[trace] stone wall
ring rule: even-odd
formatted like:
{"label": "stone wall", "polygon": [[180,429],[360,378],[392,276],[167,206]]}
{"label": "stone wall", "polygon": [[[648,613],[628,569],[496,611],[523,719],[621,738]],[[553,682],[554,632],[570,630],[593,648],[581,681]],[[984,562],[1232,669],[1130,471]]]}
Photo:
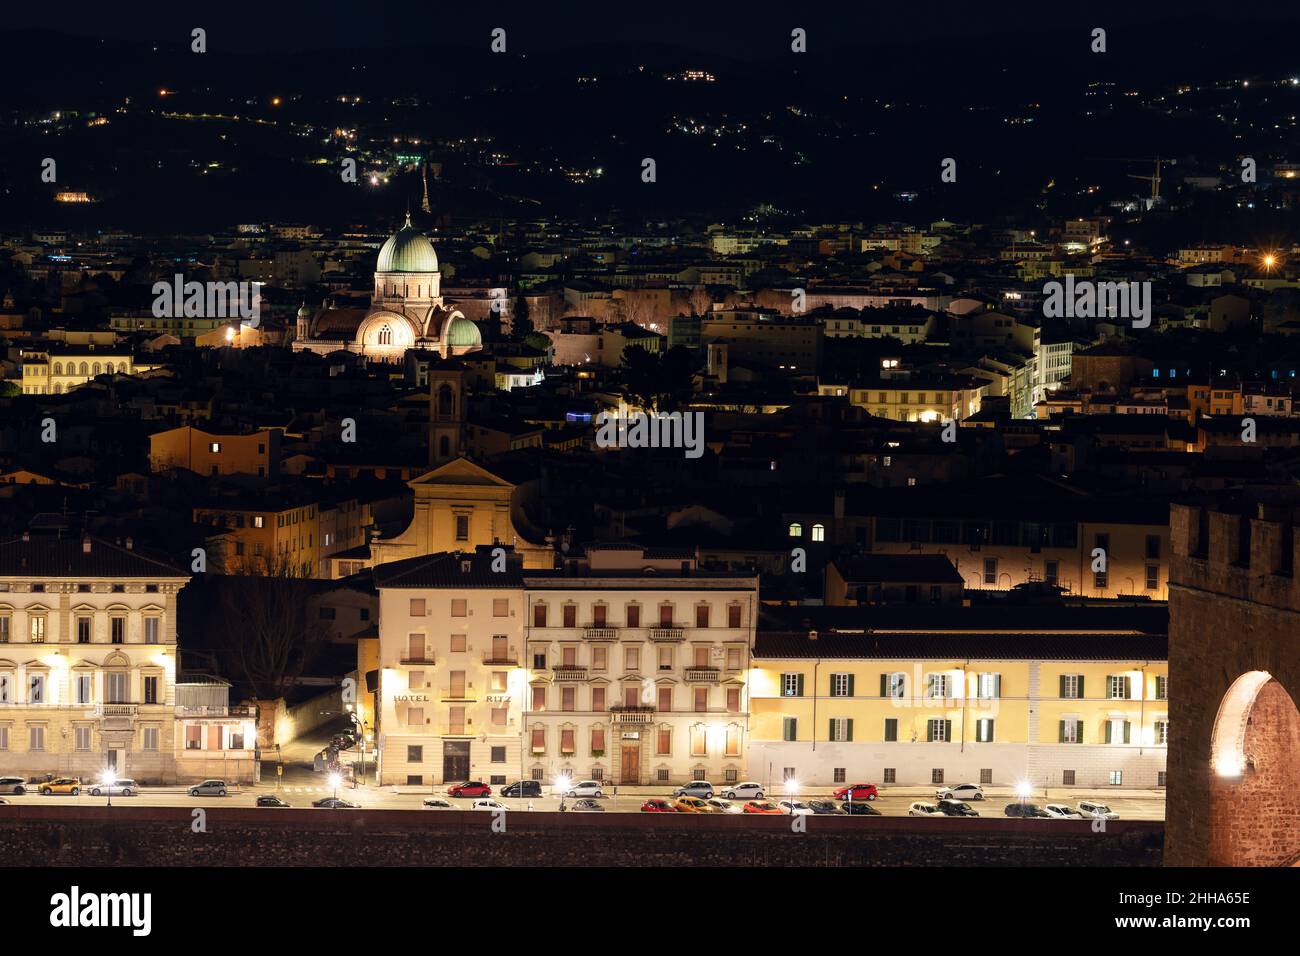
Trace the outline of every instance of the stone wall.
{"label": "stone wall", "polygon": [[[1300,693],[1300,582],[1293,570],[1300,566],[1300,534],[1292,534],[1292,519],[1263,506],[1245,516],[1179,505],[1172,507],[1169,659],[1170,735],[1168,771],[1166,864],[1172,865],[1282,865],[1300,857],[1300,744],[1281,698]],[[1255,760],[1239,778],[1214,776],[1209,762],[1215,722],[1224,696],[1237,678],[1251,671],[1265,671],[1274,678],[1276,691],[1261,692],[1247,738],[1247,754],[1255,747]],[[1220,831],[1212,847],[1211,833]]]}
{"label": "stone wall", "polygon": [[742,866],[1158,866],[1161,860],[1163,824],[1151,822],[1111,822],[1104,833],[1094,833],[1087,822],[990,819],[956,821],[902,818],[808,817],[806,833],[792,833],[789,817],[685,816],[509,812],[504,833],[493,833],[493,814],[483,812],[372,810],[349,811],[212,808],[206,811],[206,832],[194,833],[192,811],[185,808],[52,806],[11,804],[0,811],[0,859],[15,865],[75,866],[134,865],[161,866]]}

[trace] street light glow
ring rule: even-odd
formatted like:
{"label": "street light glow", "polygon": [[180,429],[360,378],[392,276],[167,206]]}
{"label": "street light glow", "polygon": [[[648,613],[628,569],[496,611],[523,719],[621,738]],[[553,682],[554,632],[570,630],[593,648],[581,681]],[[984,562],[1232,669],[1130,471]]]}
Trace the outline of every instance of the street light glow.
{"label": "street light glow", "polygon": [[1033,789],[1031,785],[1028,781],[1022,781],[1017,784],[1016,789],[1017,797],[1022,801],[1027,799],[1032,795]]}

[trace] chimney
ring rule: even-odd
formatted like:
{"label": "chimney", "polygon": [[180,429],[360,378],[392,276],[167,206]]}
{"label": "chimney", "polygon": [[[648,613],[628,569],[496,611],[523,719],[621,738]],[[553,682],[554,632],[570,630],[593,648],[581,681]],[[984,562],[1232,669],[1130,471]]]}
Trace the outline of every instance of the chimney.
{"label": "chimney", "polygon": [[89,536],[83,536],[82,543],[82,550],[84,554],[90,554],[92,549],[91,540]]}
{"label": "chimney", "polygon": [[128,551],[133,550],[133,538],[129,535],[125,540],[125,546]]}
{"label": "chimney", "polygon": [[808,638],[810,641],[814,641],[818,639],[818,632],[815,630],[810,630],[808,633]]}
{"label": "chimney", "polygon": [[25,530],[22,534],[22,541],[25,543],[29,543],[31,539],[30,531]]}

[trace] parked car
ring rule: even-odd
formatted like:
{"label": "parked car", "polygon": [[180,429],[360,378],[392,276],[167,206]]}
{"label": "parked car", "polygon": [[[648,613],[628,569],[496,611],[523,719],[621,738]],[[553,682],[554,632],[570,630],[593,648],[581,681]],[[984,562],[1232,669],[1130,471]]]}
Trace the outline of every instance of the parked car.
{"label": "parked car", "polygon": [[505,806],[492,799],[480,798],[473,801],[470,809],[478,811],[486,811],[507,810]]}
{"label": "parked car", "polygon": [[856,801],[852,802],[846,801],[841,804],[841,809],[846,813],[852,815],[882,815],[881,812],[873,807],[868,803],[861,801]]}
{"label": "parked car", "polygon": [[0,806],[5,806],[10,805],[10,801],[0,798]]}
{"label": "parked car", "polygon": [[440,798],[427,798],[422,801],[422,806],[426,808],[437,809],[456,809],[452,804]]}
{"label": "parked car", "polygon": [[1083,815],[1073,808],[1067,805],[1057,804],[1046,804],[1043,808],[1046,813],[1051,817],[1055,819],[1061,819],[1080,820],[1084,819]]}
{"label": "parked car", "polygon": [[586,780],[572,785],[565,795],[570,798],[579,797],[590,797],[601,798],[605,796],[599,782],[592,780]]}
{"label": "parked car", "polygon": [[588,812],[593,811],[604,811],[605,807],[596,800],[597,799],[587,799],[579,799],[570,807],[574,811]]}
{"label": "parked car", "polygon": [[941,817],[946,816],[936,804],[924,802],[913,802],[909,808],[908,815],[914,817]]}
{"label": "parked car", "polygon": [[724,790],[723,795],[726,799],[733,800],[761,799],[765,796],[762,787],[758,782],[742,782]]}
{"label": "parked car", "polygon": [[742,813],[753,814],[769,814],[784,815],[785,811],[766,800],[752,800],[745,803],[742,809]]}
{"label": "parked car", "polygon": [[81,784],[78,778],[62,777],[50,780],[40,785],[40,791],[41,795],[64,794],[79,795],[81,788]]}
{"label": "parked car", "polygon": [[279,797],[274,795],[263,795],[256,799],[255,806],[261,808],[289,808],[290,805]]}
{"label": "parked car", "polygon": [[715,812],[728,813],[740,813],[742,809],[740,805],[725,799],[715,798],[705,801],[708,805],[714,808]]}
{"label": "parked car", "polygon": [[659,798],[653,798],[645,801],[640,808],[642,812],[669,813],[678,812],[676,807],[666,800]]}
{"label": "parked car", "polygon": [[972,784],[960,784],[953,787],[941,789],[936,792],[936,799],[963,800],[984,800],[984,794],[980,786]]}
{"label": "parked car", "polygon": [[878,796],[878,791],[875,785],[867,783],[856,783],[836,790],[832,797],[837,800],[875,800]]}
{"label": "parked car", "polygon": [[825,815],[841,815],[845,813],[830,800],[808,800],[807,805],[814,814]]}
{"label": "parked car", "polygon": [[673,803],[674,808],[679,812],[696,813],[709,813],[714,812],[714,808],[708,805],[705,800],[698,797],[686,796],[680,796]]}
{"label": "parked car", "polygon": [[973,809],[970,805],[957,800],[946,799],[938,801],[938,806],[941,812],[947,816],[970,817],[978,817],[979,813]]}
{"label": "parked car", "polygon": [[357,738],[350,733],[341,733],[331,738],[330,746],[340,751],[348,750],[354,747],[357,742]]}
{"label": "parked car", "polygon": [[1004,812],[1007,817],[1022,818],[1049,818],[1050,814],[1035,804],[1018,802],[1009,804],[1005,807]]}
{"label": "parked car", "polygon": [[27,789],[25,780],[22,777],[10,776],[0,777],[0,793],[4,793],[16,795],[21,795],[25,794]]}
{"label": "parked car", "polygon": [[312,805],[314,808],[333,809],[359,809],[360,806],[340,798],[328,797],[313,801]]}
{"label": "parked car", "polygon": [[672,796],[676,797],[687,796],[695,797],[708,800],[715,795],[715,789],[712,784],[706,781],[692,781],[682,786],[677,788],[673,792]]}
{"label": "parked car", "polygon": [[134,780],[126,778],[116,779],[112,784],[99,784],[92,787],[89,792],[91,796],[128,796],[138,795],[139,787]]}
{"label": "parked car", "polygon": [[1083,818],[1090,819],[1120,820],[1119,815],[1103,803],[1091,801],[1079,801],[1078,806],[1078,811]]}
{"label": "parked car", "polygon": [[800,801],[786,800],[781,800],[778,805],[784,813],[795,815],[810,815],[814,812],[808,804]]}
{"label": "parked car", "polygon": [[533,780],[521,780],[504,787],[500,792],[500,796],[514,798],[533,798],[542,796],[542,786],[541,781]]}
{"label": "parked car", "polygon": [[448,796],[455,797],[488,797],[492,795],[491,787],[479,781],[467,781],[452,786],[447,789]]}
{"label": "parked car", "polygon": [[205,780],[189,789],[189,796],[208,796],[212,795],[221,796],[227,796],[228,792],[227,784],[224,780],[214,779]]}

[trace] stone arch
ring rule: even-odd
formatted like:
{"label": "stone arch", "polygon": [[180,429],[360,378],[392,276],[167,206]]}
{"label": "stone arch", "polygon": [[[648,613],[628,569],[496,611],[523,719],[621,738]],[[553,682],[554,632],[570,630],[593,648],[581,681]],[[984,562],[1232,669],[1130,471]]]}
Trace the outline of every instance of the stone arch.
{"label": "stone arch", "polygon": [[1290,694],[1269,672],[1258,670],[1239,675],[1222,698],[1215,719],[1211,740],[1208,832],[1208,864],[1222,866],[1287,866],[1300,856],[1300,807],[1295,799],[1300,787],[1300,712]]}

